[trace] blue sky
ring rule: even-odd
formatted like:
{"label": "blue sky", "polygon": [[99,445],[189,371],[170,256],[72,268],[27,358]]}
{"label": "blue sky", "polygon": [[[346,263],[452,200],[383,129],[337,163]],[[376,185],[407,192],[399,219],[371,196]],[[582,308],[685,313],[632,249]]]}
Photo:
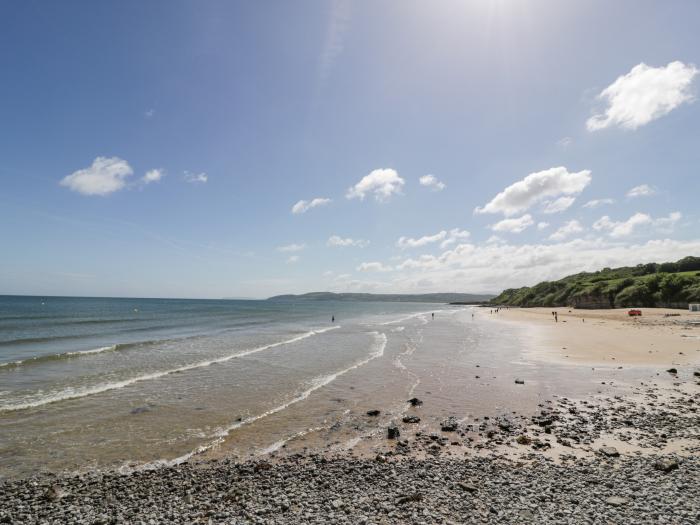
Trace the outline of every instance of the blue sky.
{"label": "blue sky", "polygon": [[372,2],[15,2],[0,6],[0,242],[0,293],[180,297],[259,296],[317,290],[396,292],[487,292],[607,266],[700,255],[700,105],[697,101],[700,6],[697,2],[500,1]]}

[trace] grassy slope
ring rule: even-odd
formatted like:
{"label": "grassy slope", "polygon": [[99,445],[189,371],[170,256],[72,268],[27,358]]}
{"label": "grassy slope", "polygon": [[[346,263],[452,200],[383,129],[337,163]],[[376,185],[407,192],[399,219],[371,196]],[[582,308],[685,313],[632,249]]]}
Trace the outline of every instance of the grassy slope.
{"label": "grassy slope", "polygon": [[505,290],[490,302],[494,304],[521,306],[559,306],[604,307],[659,306],[686,307],[689,302],[700,302],[700,257],[687,257],[674,263],[657,263],[642,264],[634,267],[608,268],[592,273],[585,272],[565,277],[557,281],[545,281],[534,286]]}

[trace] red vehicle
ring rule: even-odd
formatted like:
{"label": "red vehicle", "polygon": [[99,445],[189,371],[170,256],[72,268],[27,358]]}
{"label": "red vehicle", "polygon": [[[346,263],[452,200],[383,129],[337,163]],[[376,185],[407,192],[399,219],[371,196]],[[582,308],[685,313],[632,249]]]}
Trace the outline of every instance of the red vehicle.
{"label": "red vehicle", "polygon": [[642,315],[642,311],[638,309],[630,309],[628,312],[628,316],[640,316]]}

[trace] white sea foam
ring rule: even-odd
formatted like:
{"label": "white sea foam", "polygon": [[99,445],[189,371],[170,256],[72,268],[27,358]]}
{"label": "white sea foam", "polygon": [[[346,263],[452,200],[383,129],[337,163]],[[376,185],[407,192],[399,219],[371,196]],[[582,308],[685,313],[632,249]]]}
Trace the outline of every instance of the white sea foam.
{"label": "white sea foam", "polygon": [[58,354],[43,355],[15,361],[0,363],[0,368],[6,367],[9,368],[13,368],[32,363],[40,363],[76,357],[83,355],[95,354],[117,350],[118,345],[114,345],[106,346],[88,350],[67,352]]}
{"label": "white sea foam", "polygon": [[294,343],[312,336],[340,328],[340,325],[332,327],[310,331],[290,339],[247,350],[226,356],[198,362],[171,369],[151,373],[115,382],[101,384],[90,387],[78,388],[71,387],[38,399],[21,403],[0,405],[0,412],[22,410],[61,401],[89,396],[112,390],[123,388],[141,382],[155,379],[169,375],[228,361],[284,345]]}
{"label": "white sea foam", "polygon": [[[340,371],[313,379],[309,387],[290,400],[278,406],[257,415],[245,418],[215,432],[212,441],[199,447],[191,452],[170,460],[159,460],[136,466],[127,465],[120,468],[119,472],[129,472],[137,470],[145,470],[157,468],[163,466],[170,466],[182,463],[194,456],[211,449],[222,442],[230,433],[239,428],[280,412],[297,403],[306,399],[315,391],[329,384],[336,379],[350,371],[358,368],[383,355],[387,344],[387,338],[384,333],[372,332],[375,338],[372,350],[367,357]],[[292,436],[274,444],[270,448],[279,444],[279,448],[287,441],[296,437]]]}

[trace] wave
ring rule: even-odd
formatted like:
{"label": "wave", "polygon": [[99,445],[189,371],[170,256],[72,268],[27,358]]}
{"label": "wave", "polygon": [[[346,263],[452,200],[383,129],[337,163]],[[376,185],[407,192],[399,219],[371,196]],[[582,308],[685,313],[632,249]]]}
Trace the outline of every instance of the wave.
{"label": "wave", "polygon": [[[158,460],[137,466],[123,466],[118,470],[123,473],[144,470],[150,470],[165,466],[173,466],[184,462],[195,456],[203,453],[213,448],[224,441],[234,430],[280,412],[297,403],[306,399],[315,391],[329,384],[336,379],[350,371],[358,368],[383,355],[387,344],[387,336],[383,333],[371,332],[375,337],[375,343],[368,357],[340,371],[313,379],[309,387],[290,400],[278,406],[256,415],[241,419],[226,427],[219,429],[212,435],[213,441],[198,447],[194,450],[171,460]],[[272,445],[282,444],[292,438],[278,442]]]}
{"label": "wave", "polygon": [[0,405],[0,412],[23,410],[61,401],[84,397],[122,388],[141,382],[160,378],[169,375],[228,361],[280,346],[290,344],[305,339],[314,335],[320,334],[342,327],[338,325],[337,326],[316,330],[312,330],[290,339],[265,345],[226,356],[198,362],[171,369],[150,373],[115,382],[102,384],[80,389],[68,388],[49,396],[30,402],[5,405]]}
{"label": "wave", "polygon": [[116,344],[114,345],[106,346],[88,350],[80,351],[76,351],[32,357],[30,358],[10,362],[0,363],[0,370],[5,369],[10,369],[30,364],[38,364],[46,362],[79,357],[85,355],[97,354],[110,351],[114,351],[121,347],[121,345]]}

